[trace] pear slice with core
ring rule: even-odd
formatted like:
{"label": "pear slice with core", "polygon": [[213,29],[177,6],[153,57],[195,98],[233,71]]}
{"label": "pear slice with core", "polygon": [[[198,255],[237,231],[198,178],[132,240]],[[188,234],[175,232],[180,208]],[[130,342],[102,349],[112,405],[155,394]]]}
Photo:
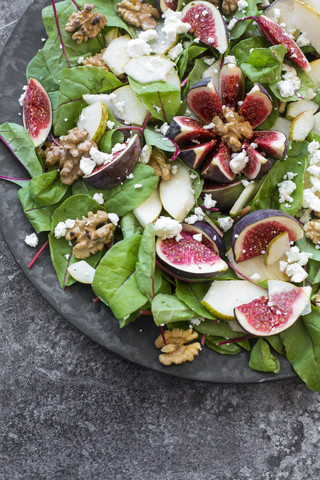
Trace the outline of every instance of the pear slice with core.
{"label": "pear slice with core", "polygon": [[292,122],[290,128],[289,135],[289,139],[295,141],[304,141],[307,136],[312,129],[314,120],[313,117],[313,110],[306,110],[298,115]]}
{"label": "pear slice with core", "polygon": [[284,254],[290,250],[290,244],[288,232],[282,232],[271,240],[266,249],[264,260],[266,266],[272,265],[283,257]]}
{"label": "pear slice with core", "polygon": [[89,136],[94,142],[99,143],[107,128],[108,114],[108,109],[106,105],[101,100],[83,109],[78,120],[77,125],[79,129],[83,128],[87,130]]}
{"label": "pear slice with core", "polygon": [[156,220],[159,216],[161,212],[162,208],[162,204],[160,198],[158,189],[156,189],[144,202],[133,210],[134,215],[142,226],[145,227],[149,223],[151,223]]}
{"label": "pear slice with core", "polygon": [[189,169],[185,166],[179,163],[177,166],[177,170],[176,174],[172,175],[169,180],[161,180],[159,191],[162,204],[165,210],[176,220],[181,221],[185,218],[195,204],[195,202],[191,179],[190,178]]}

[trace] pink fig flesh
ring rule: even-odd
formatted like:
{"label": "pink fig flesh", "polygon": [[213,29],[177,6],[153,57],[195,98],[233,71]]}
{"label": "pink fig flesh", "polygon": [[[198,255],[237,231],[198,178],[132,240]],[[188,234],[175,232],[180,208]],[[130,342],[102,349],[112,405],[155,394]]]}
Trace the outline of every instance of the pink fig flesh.
{"label": "pink fig flesh", "polygon": [[213,156],[209,155],[209,158],[206,163],[202,171],[202,176],[206,179],[219,183],[229,183],[234,180],[236,175],[232,172],[229,165],[231,157],[229,148],[221,141],[219,145],[217,150]]}
{"label": "pink fig flesh", "polygon": [[249,122],[254,129],[261,124],[267,119],[271,112],[273,108],[272,101],[267,91],[259,84],[255,84],[254,86],[246,96],[242,104],[239,109],[238,113],[243,116],[245,120]]}
{"label": "pink fig flesh", "polygon": [[157,0],[157,2],[158,10],[163,13],[168,9],[175,11],[177,10],[178,0]]}
{"label": "pink fig flesh", "polygon": [[222,107],[220,99],[218,93],[214,84],[210,78],[205,78],[195,83],[190,89],[187,94],[187,102],[189,107],[196,116],[202,121],[207,124],[211,122],[214,116],[219,115],[217,116],[222,117]]}
{"label": "pink fig flesh", "polygon": [[214,139],[209,142],[195,146],[184,148],[180,150],[179,156],[182,161],[192,169],[196,169],[200,167],[203,163],[208,155],[212,150],[216,144],[218,140]]}
{"label": "pink fig flesh", "polygon": [[244,146],[248,159],[248,161],[242,172],[246,177],[252,180],[261,176],[267,172],[272,166],[272,163],[262,155],[249,145],[250,144],[245,143]]}
{"label": "pink fig flesh", "polygon": [[52,109],[50,99],[48,94],[40,82],[34,78],[30,78],[23,102],[23,121],[24,127],[34,143],[35,147],[37,147],[43,144],[49,134],[52,124]]}
{"label": "pink fig flesh", "polygon": [[290,59],[294,63],[307,72],[311,69],[310,65],[308,61],[303,53],[295,42],[283,28],[270,18],[264,15],[259,15],[255,19],[262,32],[269,40],[273,44],[279,44],[283,45],[287,48],[287,52],[286,57]]}
{"label": "pink fig flesh", "polygon": [[287,147],[287,138],[285,134],[281,132],[275,131],[258,131],[253,133],[253,135],[249,141],[253,142],[257,144],[257,149],[265,153],[269,157],[277,160],[283,158],[285,155]]}
{"label": "pink fig flesh", "polygon": [[177,116],[172,119],[169,130],[167,135],[175,141],[179,145],[198,145],[202,143],[207,142],[216,137],[210,130],[203,128],[203,124],[199,121],[189,117],[181,116]]}
{"label": "pink fig flesh", "polygon": [[244,94],[244,89],[245,83],[243,74],[241,69],[237,65],[230,63],[226,63],[222,68],[220,74],[220,92],[222,104],[234,109],[237,109],[237,105],[239,101],[242,101]]}

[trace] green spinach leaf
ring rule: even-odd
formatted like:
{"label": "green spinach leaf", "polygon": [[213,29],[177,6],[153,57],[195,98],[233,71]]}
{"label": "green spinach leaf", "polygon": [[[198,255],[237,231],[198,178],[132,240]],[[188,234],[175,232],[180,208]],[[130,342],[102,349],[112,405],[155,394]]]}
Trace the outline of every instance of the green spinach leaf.
{"label": "green spinach leaf", "polygon": [[18,196],[22,206],[25,214],[28,219],[37,233],[45,231],[50,231],[51,227],[51,221],[53,213],[60,203],[54,205],[48,206],[42,206],[33,199],[30,195],[29,186],[27,186],[18,190]]}
{"label": "green spinach leaf", "polygon": [[278,358],[271,354],[270,348],[267,342],[260,337],[253,347],[251,351],[249,366],[252,370],[257,370],[257,371],[278,373],[280,370],[280,363]]}
{"label": "green spinach leaf", "polygon": [[178,322],[182,321],[189,320],[195,317],[195,312],[189,308],[186,304],[178,299],[176,295],[161,294],[157,294],[154,298],[151,306],[154,319],[157,326],[164,324],[168,324],[174,322]]}
{"label": "green spinach leaf", "polygon": [[47,206],[55,204],[59,202],[64,196],[68,190],[68,186],[61,183],[59,176],[58,170],[53,170],[36,177],[34,177],[30,180],[29,187],[30,196],[42,206]]}
{"label": "green spinach leaf", "polygon": [[176,294],[179,299],[183,302],[198,315],[210,319],[215,319],[209,312],[201,303],[203,298],[207,292],[210,286],[210,283],[190,283],[177,280]]}
{"label": "green spinach leaf", "polygon": [[141,242],[138,253],[138,260],[136,266],[136,277],[138,285],[140,290],[148,299],[151,303],[155,290],[154,286],[155,266],[155,239],[154,228],[152,222],[146,226],[142,235]]}

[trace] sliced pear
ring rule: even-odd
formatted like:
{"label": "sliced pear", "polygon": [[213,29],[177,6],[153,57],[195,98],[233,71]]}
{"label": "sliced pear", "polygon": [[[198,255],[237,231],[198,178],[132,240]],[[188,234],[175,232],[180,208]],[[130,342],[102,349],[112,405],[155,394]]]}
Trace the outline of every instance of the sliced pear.
{"label": "sliced pear", "polygon": [[176,41],[173,42],[167,38],[166,32],[163,31],[164,21],[160,20],[155,29],[158,35],[158,36],[157,40],[148,42],[151,47],[153,52],[157,54],[165,54],[178,42]]}
{"label": "sliced pear", "polygon": [[307,136],[312,129],[314,121],[313,116],[313,110],[308,110],[299,114],[292,122],[290,127],[289,136],[289,140],[300,141],[304,141]]}
{"label": "sliced pear", "polygon": [[278,235],[272,239],[267,247],[266,252],[264,258],[265,265],[268,266],[272,265],[276,262],[280,260],[286,252],[288,252],[290,248],[290,244],[288,232],[283,232]]}
{"label": "sliced pear", "polygon": [[205,78],[210,77],[216,88],[219,93],[220,84],[219,79],[220,75],[220,71],[221,61],[217,60],[203,72],[202,77],[203,78]]}
{"label": "sliced pear", "polygon": [[84,108],[81,113],[78,121],[77,126],[79,129],[84,128],[88,131],[89,137],[98,144],[105,132],[107,127],[108,115],[108,109],[106,105],[101,101],[98,102]]}
{"label": "sliced pear", "polygon": [[308,110],[312,110],[314,114],[317,110],[318,110],[319,106],[318,104],[310,100],[301,99],[295,102],[291,102],[288,104],[286,116],[289,120],[292,120],[299,115],[299,114]]}
{"label": "sliced pear", "polygon": [[308,73],[314,84],[314,86],[313,88],[316,94],[317,91],[320,87],[320,59],[317,59],[309,63],[311,64],[310,65],[311,69]]}
{"label": "sliced pear", "polygon": [[319,6],[316,10],[309,5],[305,1],[299,0],[294,0],[294,22],[296,26],[300,31],[305,33],[310,41],[313,47],[320,53],[320,37],[319,33],[320,29],[320,17]]}
{"label": "sliced pear", "polygon": [[177,164],[177,170],[176,174],[172,175],[168,181],[161,180],[159,189],[160,197],[164,209],[175,219],[179,221],[183,220],[195,204],[193,189],[188,168],[181,164]]}
{"label": "sliced pear", "polygon": [[145,227],[148,223],[152,223],[158,218],[160,214],[162,209],[162,205],[158,189],[156,189],[147,200],[146,200],[140,205],[133,210],[134,215],[142,226]]}
{"label": "sliced pear", "polygon": [[265,10],[265,14],[277,23],[282,24],[284,29],[290,34],[294,35],[297,30],[295,23],[294,12],[294,0],[276,0],[272,2],[270,7]]}
{"label": "sliced pear", "polygon": [[273,130],[281,132],[285,134],[287,138],[289,137],[289,133],[291,124],[291,121],[287,119],[280,117],[279,116],[272,128]]}
{"label": "sliced pear", "polygon": [[87,262],[84,260],[82,260],[77,262],[70,265],[67,270],[71,277],[75,280],[81,283],[88,284],[92,284],[94,277],[95,273],[95,269]]}
{"label": "sliced pear", "polygon": [[318,113],[316,113],[313,118],[313,124],[312,131],[313,131],[319,135],[320,135],[320,112]]}
{"label": "sliced pear", "polygon": [[127,52],[128,43],[131,39],[129,35],[125,35],[116,38],[108,45],[102,57],[104,61],[110,69],[116,76],[120,76],[124,74],[124,67],[130,58]]}
{"label": "sliced pear", "polygon": [[231,216],[234,216],[240,213],[243,209],[243,208],[247,206],[251,199],[253,198],[259,187],[260,183],[259,181],[252,181],[246,186],[229,212]]}
{"label": "sliced pear", "polygon": [[[124,67],[124,72],[136,81],[140,83],[147,83],[159,81],[168,81],[167,76],[170,71],[172,76],[172,69],[176,65],[164,55],[147,56],[142,56],[133,58],[126,63]],[[179,82],[180,85],[180,79]]]}
{"label": "sliced pear", "polygon": [[110,44],[112,41],[120,36],[119,28],[117,27],[112,27],[112,28],[108,30],[106,34],[104,35],[105,43],[106,46],[110,45]]}
{"label": "sliced pear", "polygon": [[[271,279],[278,280],[287,281],[288,279],[287,275],[283,272],[281,272],[279,267],[279,263],[277,262],[272,265],[266,266],[264,260],[265,258],[263,254],[245,261],[238,263],[235,262],[232,250],[231,248],[226,254],[227,257],[231,265],[239,272],[238,277],[241,278],[245,278],[241,275],[243,275],[248,278],[257,273],[258,273],[260,277],[259,281],[262,281]],[[286,260],[286,258],[283,259]]]}
{"label": "sliced pear", "polygon": [[201,302],[210,313],[220,319],[228,321],[230,320],[234,320],[234,308],[244,303],[248,303],[257,298],[267,294],[266,290],[246,280],[232,280],[228,281],[214,281],[207,293]]}

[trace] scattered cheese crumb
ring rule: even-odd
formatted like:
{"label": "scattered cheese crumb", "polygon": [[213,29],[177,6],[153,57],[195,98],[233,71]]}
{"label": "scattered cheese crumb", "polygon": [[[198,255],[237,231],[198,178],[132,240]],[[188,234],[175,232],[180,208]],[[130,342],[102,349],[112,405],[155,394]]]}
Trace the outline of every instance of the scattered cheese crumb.
{"label": "scattered cheese crumb", "polygon": [[155,235],[163,239],[170,238],[175,238],[178,242],[182,238],[180,234],[182,230],[182,226],[180,222],[170,217],[160,216],[154,224],[154,229]]}
{"label": "scattered cheese crumb", "polygon": [[182,52],[183,51],[183,47],[181,43],[176,44],[174,47],[170,49],[167,55],[171,60],[175,60]]}
{"label": "scattered cheese crumb", "polygon": [[103,205],[104,201],[103,193],[95,193],[93,196],[93,200],[95,200],[98,204]]}
{"label": "scattered cheese crumb", "polygon": [[94,161],[90,158],[85,157],[83,156],[80,161],[80,168],[84,174],[85,175],[90,175],[95,167],[96,165],[95,161]]}
{"label": "scattered cheese crumb", "polygon": [[165,33],[166,38],[173,43],[176,41],[177,35],[186,33],[190,30],[191,26],[189,23],[182,21],[182,12],[175,11],[168,9],[163,13],[162,18],[164,18],[164,25],[161,30]]}
{"label": "scattered cheese crumb", "polygon": [[144,145],[144,146],[141,150],[140,156],[139,158],[139,162],[143,164],[148,164],[149,161],[152,153],[152,146],[150,145]]}
{"label": "scattered cheese crumb", "polygon": [[194,234],[193,237],[193,239],[199,242],[202,242],[202,234],[200,233],[196,234]]}
{"label": "scattered cheese crumb", "polygon": [[138,183],[134,185],[134,188],[137,189],[144,187],[142,186],[144,185]]}
{"label": "scattered cheese crumb", "polygon": [[35,247],[38,245],[38,238],[35,232],[31,234],[26,236],[24,240],[27,245],[34,248]]}
{"label": "scattered cheese crumb", "polygon": [[243,169],[247,163],[249,159],[247,155],[245,149],[241,151],[236,153],[231,154],[231,159],[229,165],[232,172],[236,174],[240,173]]}
{"label": "scattered cheese crumb", "polygon": [[261,278],[261,276],[257,273],[255,273],[251,275],[250,278],[252,280],[255,282],[255,281],[259,281]]}
{"label": "scattered cheese crumb", "polygon": [[226,231],[230,230],[233,225],[234,221],[230,216],[226,216],[228,217],[222,217],[217,219],[219,226],[223,232],[228,232]]}
{"label": "scattered cheese crumb", "polygon": [[108,218],[113,224],[113,225],[117,226],[119,221],[119,216],[115,213],[108,213]]}
{"label": "scattered cheese crumb", "polygon": [[215,207],[217,202],[215,201],[217,200],[212,199],[212,194],[205,194],[204,197],[204,204],[205,208],[210,209]]}

